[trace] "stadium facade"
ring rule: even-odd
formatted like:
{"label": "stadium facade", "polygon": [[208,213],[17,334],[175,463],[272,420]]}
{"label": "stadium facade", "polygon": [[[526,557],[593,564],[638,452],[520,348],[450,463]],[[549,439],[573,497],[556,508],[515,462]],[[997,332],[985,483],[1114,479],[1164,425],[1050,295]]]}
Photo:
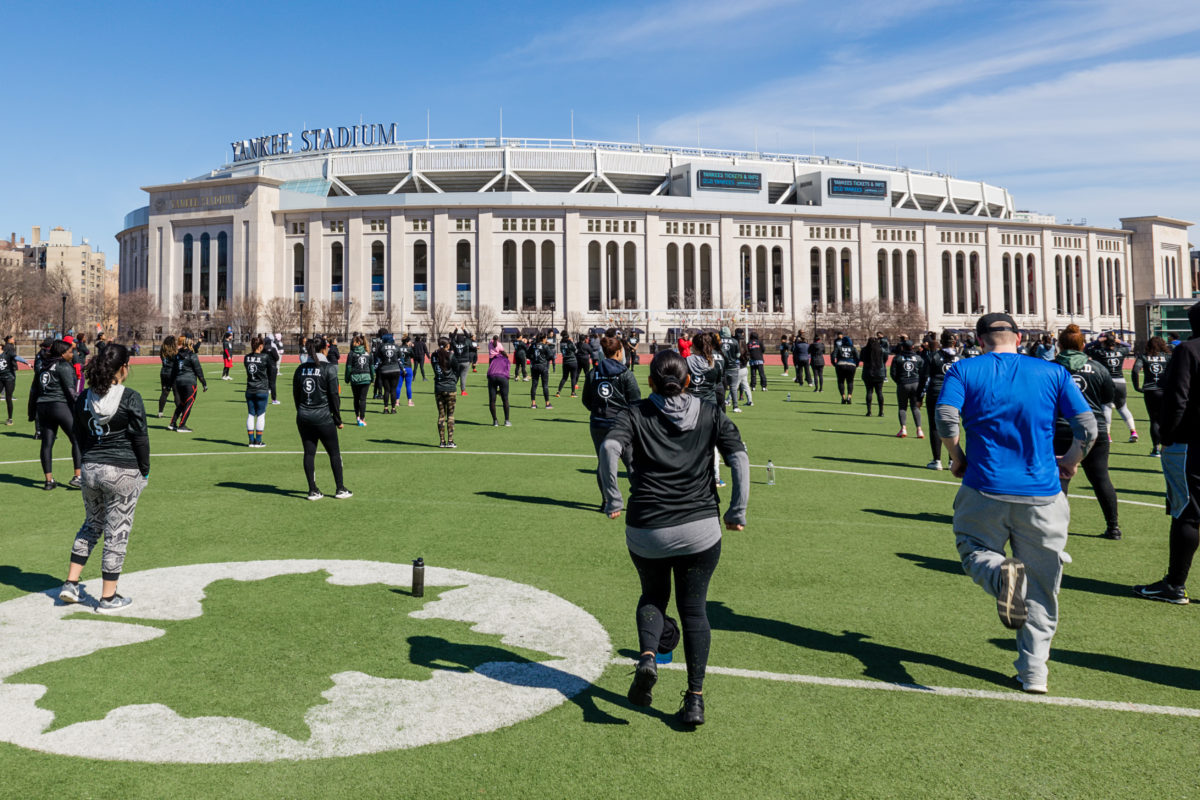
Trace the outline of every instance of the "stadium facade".
{"label": "stadium facade", "polygon": [[1193,290],[1186,234],[1190,223],[1157,217],[1128,218],[1120,229],[1064,224],[1018,211],[1005,188],[931,172],[818,157],[572,140],[482,139],[398,141],[395,126],[362,125],[281,134],[233,143],[231,163],[191,180],[145,187],[150,204],[127,215],[119,240],[121,293],[147,289],[164,318],[215,322],[242,298],[287,299],[296,307],[339,309],[350,329],[390,322],[395,329],[428,329],[434,311],[452,326],[494,316],[495,326],[640,324],[656,335],[671,326],[735,317],[771,327],[808,327],[816,314],[836,313],[864,301],[919,309],[929,329],[969,327],[980,311],[1006,309],[1028,329],[1052,330],[1073,321],[1088,329],[1133,329],[1135,301],[1156,297],[1187,297]]}

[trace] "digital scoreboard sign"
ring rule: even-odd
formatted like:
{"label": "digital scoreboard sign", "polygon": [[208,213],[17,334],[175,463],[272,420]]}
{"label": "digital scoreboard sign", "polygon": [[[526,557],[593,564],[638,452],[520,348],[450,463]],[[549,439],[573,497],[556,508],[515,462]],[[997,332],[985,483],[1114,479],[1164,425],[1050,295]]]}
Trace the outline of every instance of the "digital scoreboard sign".
{"label": "digital scoreboard sign", "polygon": [[832,196],[878,198],[887,198],[887,181],[877,180],[835,178],[828,178],[828,194]]}
{"label": "digital scoreboard sign", "polygon": [[697,170],[697,188],[712,189],[758,191],[762,189],[762,178],[761,173],[709,170]]}

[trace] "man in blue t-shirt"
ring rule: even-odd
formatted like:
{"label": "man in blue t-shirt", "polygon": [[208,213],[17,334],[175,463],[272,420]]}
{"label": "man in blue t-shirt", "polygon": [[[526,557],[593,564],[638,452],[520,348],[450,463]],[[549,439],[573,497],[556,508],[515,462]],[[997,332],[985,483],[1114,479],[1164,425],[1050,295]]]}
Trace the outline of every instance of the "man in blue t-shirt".
{"label": "man in blue t-shirt", "polygon": [[[937,428],[951,455],[951,473],[964,480],[953,505],[956,543],[965,573],[996,599],[999,616],[1004,626],[1017,630],[1017,679],[1025,692],[1041,694],[1047,692],[1047,660],[1057,624],[1057,592],[1063,564],[1070,560],[1064,551],[1067,541],[1070,510],[1059,479],[1069,480],[1097,437],[1095,417],[1065,368],[1057,364],[1019,355],[1020,334],[1012,317],[1001,312],[982,316],[975,325],[984,355],[955,363],[947,373],[937,403]],[[1070,451],[1056,459],[1053,447],[1055,420],[1060,416],[1069,421],[1074,438]],[[960,447],[959,420],[969,430],[969,457]],[[1011,542],[1012,558],[1005,557],[1005,545]]]}

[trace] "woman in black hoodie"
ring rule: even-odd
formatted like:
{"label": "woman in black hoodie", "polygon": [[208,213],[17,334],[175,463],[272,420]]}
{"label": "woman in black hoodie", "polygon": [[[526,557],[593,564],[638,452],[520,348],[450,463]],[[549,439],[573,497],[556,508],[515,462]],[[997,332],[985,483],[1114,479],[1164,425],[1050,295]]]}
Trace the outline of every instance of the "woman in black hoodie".
{"label": "woman in black hoodie", "polygon": [[59,599],[65,603],[79,603],[83,594],[78,583],[89,557],[102,534],[104,539],[101,573],[103,583],[97,611],[110,611],[128,606],[132,600],[117,593],[117,585],[123,566],[137,501],[148,483],[150,450],[145,408],[139,393],[124,386],[129,373],[129,352],[125,346],[113,342],[88,362],[85,373],[88,388],[75,402],[74,423],[75,433],[83,452],[82,489],[86,519],[76,535],[72,549],[67,579],[60,590]]}
{"label": "woman in black hoodie", "polygon": [[53,447],[58,431],[62,431],[69,439],[71,446],[74,475],[69,484],[75,488],[80,488],[80,474],[81,454],[75,431],[72,409],[77,396],[76,374],[72,362],[73,344],[58,339],[50,348],[49,359],[39,377],[37,389],[36,411],[41,433],[40,457],[45,479],[44,490],[52,490],[57,486],[52,473]]}
{"label": "woman in black hoodie", "polygon": [[884,351],[879,338],[869,338],[859,354],[858,361],[863,365],[862,379],[866,389],[866,416],[872,416],[872,393],[878,398],[878,415],[883,417],[884,409],[884,404],[882,388],[887,375],[887,364],[888,354]]}
{"label": "woman in black hoodie", "polygon": [[162,417],[167,402],[173,391],[176,365],[177,346],[175,337],[168,335],[164,339],[160,347],[160,383],[161,391],[158,402],[158,418]]}
{"label": "woman in black hoodie", "polygon": [[434,373],[435,391],[435,398],[438,414],[439,447],[448,448],[457,448],[454,439],[454,415],[456,400],[455,392],[460,374],[460,365],[451,348],[450,340],[442,336],[438,341],[438,348],[431,356],[431,364]]}
{"label": "woman in black hoodie", "polygon": [[192,350],[187,336],[180,336],[177,341],[179,348],[176,357],[176,366],[174,374],[174,388],[176,408],[167,429],[183,433],[193,432],[187,424],[193,407],[197,391],[197,380],[203,387],[203,391],[207,392],[207,384],[199,358]]}
{"label": "woman in black hoodie", "polygon": [[820,335],[816,335],[809,347],[809,351],[812,371],[812,383],[814,392],[823,392],[823,373],[826,363],[825,356],[826,350],[825,345]]}
{"label": "woman in black hoodie", "polygon": [[[590,411],[589,428],[593,443],[598,455],[602,444],[620,414],[641,399],[640,390],[634,375],[623,362],[624,349],[621,339],[615,335],[615,329],[609,329],[601,339],[601,347],[606,357],[590,369],[585,377],[582,404]],[[627,471],[630,463],[626,459]],[[598,473],[597,480],[599,486],[600,478]]]}

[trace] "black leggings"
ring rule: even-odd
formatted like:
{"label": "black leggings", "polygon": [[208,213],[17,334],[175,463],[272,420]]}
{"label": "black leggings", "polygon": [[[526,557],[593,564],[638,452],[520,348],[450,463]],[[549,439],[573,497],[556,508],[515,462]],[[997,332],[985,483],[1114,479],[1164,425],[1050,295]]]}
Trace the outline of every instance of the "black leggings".
{"label": "black leggings", "polygon": [[[1108,468],[1110,445],[1106,431],[1101,431],[1092,448],[1081,462],[1081,467],[1092,486],[1108,527],[1118,526],[1117,496],[1109,475]],[[1056,455],[1065,454],[1070,448],[1073,439],[1059,436],[1054,440],[1054,448]]]}
{"label": "black leggings", "polygon": [[1200,484],[1200,448],[1189,447],[1187,451],[1184,475],[1190,498],[1178,517],[1172,519],[1169,534],[1169,562],[1166,580],[1173,585],[1182,586],[1186,584],[1195,554],[1200,544]]}
{"label": "black leggings", "polygon": [[545,402],[549,405],[548,368],[544,366],[540,367],[534,366],[530,368],[531,382],[531,387],[530,391],[531,403],[536,403],[536,394],[539,380],[542,386]]}
{"label": "black leggings", "polygon": [[751,364],[749,378],[751,389],[756,388],[756,375],[758,379],[758,384],[764,391],[767,387],[767,381],[764,364],[761,363],[757,364]]}
{"label": "black leggings", "polygon": [[52,474],[52,453],[58,429],[62,431],[70,441],[72,452],[73,469],[79,470],[81,461],[81,454],[73,427],[74,419],[70,408],[65,402],[54,402],[37,404],[37,414],[41,429],[40,456],[43,473]]}
{"label": "black leggings", "polygon": [[505,420],[508,423],[510,414],[509,397],[509,379],[506,377],[498,377],[488,376],[487,380],[489,397],[489,407],[494,424],[497,420],[496,411],[496,401],[498,393],[501,399]]}
{"label": "black leggings", "polygon": [[15,387],[15,378],[10,377],[0,382],[0,386],[2,386],[7,407],[7,419],[11,420],[13,416],[13,405],[12,398]]}
{"label": "black leggings", "polygon": [[710,548],[700,553],[649,560],[630,551],[631,558],[639,574],[641,589],[636,615],[639,643],[639,653],[656,652],[664,630],[667,604],[671,595],[671,580],[674,575],[676,607],[679,617],[686,659],[689,692],[702,691],[711,638],[711,632],[706,608],[708,585],[719,561],[721,545],[719,541]]}
{"label": "black leggings", "polygon": [[158,405],[158,414],[161,416],[172,393],[174,384],[170,373],[160,373],[160,380],[161,390]]}
{"label": "black leggings", "polygon": [[794,382],[801,385],[812,384],[812,371],[809,361],[794,364]]}
{"label": "black leggings", "polygon": [[514,362],[513,379],[515,379],[519,376],[524,377],[528,377],[528,373],[526,367],[527,361],[523,358],[519,358]]}
{"label": "black leggings", "polygon": [[271,401],[277,400],[277,389],[278,367],[268,368],[268,376]]}
{"label": "black leggings", "polygon": [[936,408],[938,396],[940,393],[940,386],[938,391],[930,391],[926,393],[926,407],[927,417],[929,421],[929,429],[928,436],[933,460],[941,461],[942,451],[942,441],[937,429],[936,416]]}
{"label": "black leggings", "polygon": [[[913,413],[915,425],[918,429],[922,428],[920,383],[897,383],[897,396],[900,427],[906,427],[907,421],[907,412],[911,409]],[[931,417],[931,428],[935,423]]]}
{"label": "black leggings", "polygon": [[853,395],[855,376],[857,369],[856,365],[844,364],[837,364],[835,367],[839,393],[847,397]]}
{"label": "black leggings", "polygon": [[825,366],[823,365],[812,365],[814,391],[818,392],[823,391],[823,373]]}
{"label": "black leggings", "polygon": [[356,419],[364,419],[366,414],[367,406],[367,392],[372,385],[368,382],[359,384],[352,384],[352,388],[354,411]]}
{"label": "black leggings", "polygon": [[195,384],[177,384],[174,387],[176,409],[172,416],[171,425],[186,427],[196,397],[197,389]]}
{"label": "black leggings", "polygon": [[332,422],[316,425],[304,422],[296,422],[303,446],[303,465],[310,492],[319,491],[315,481],[315,455],[318,442],[323,446],[329,456],[330,464],[338,491],[344,490],[343,473],[337,429]]}
{"label": "black leggings", "polygon": [[883,379],[863,377],[863,383],[865,387],[867,414],[871,414],[872,399],[873,395],[877,398],[880,413],[882,413],[884,406],[884,401],[882,391]]}
{"label": "black leggings", "polygon": [[1150,433],[1152,444],[1155,448],[1160,447],[1159,418],[1162,401],[1162,391],[1144,391],[1144,400],[1150,423]]}
{"label": "black leggings", "polygon": [[573,395],[576,390],[580,369],[578,362],[573,363],[564,363],[557,392],[562,392],[563,385],[569,383]]}
{"label": "black leggings", "polygon": [[397,404],[396,390],[399,382],[400,372],[391,372],[385,373],[381,372],[376,374],[378,374],[381,386],[383,403],[385,408],[394,408]]}

